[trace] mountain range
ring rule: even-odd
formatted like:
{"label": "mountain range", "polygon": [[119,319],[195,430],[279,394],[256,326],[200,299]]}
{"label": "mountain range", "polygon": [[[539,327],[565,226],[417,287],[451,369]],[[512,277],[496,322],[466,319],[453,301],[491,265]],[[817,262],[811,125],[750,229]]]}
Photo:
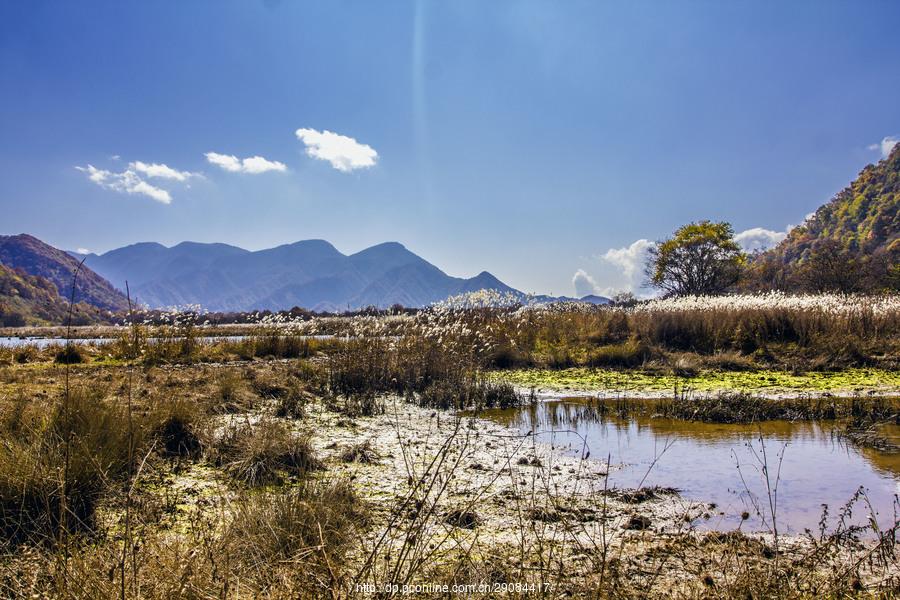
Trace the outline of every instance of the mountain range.
{"label": "mountain range", "polygon": [[341,311],[369,306],[386,307],[396,304],[412,307],[421,307],[457,294],[485,289],[521,294],[489,273],[483,272],[471,278],[452,277],[396,242],[383,243],[346,256],[325,240],[306,240],[258,251],[250,251],[226,244],[185,242],[169,247],[156,243],[139,243],[97,255],[87,254],[85,264],[121,290],[127,280],[133,297],[151,307],[198,305],[213,311],[283,310],[297,306],[318,311]]}
{"label": "mountain range", "polygon": [[[346,256],[325,240],[306,240],[256,252],[225,244],[185,242],[169,247],[153,242],[138,243],[99,254],[82,254],[59,250],[28,234],[0,236],[0,306],[7,322],[35,324],[60,321],[69,298],[74,274],[83,259],[76,281],[75,295],[81,320],[127,310],[126,284],[134,304],[157,308],[198,305],[209,311],[236,312],[263,310],[285,310],[297,307],[318,311],[338,312],[372,306],[385,308],[398,303],[406,307],[422,307],[454,295],[488,289],[527,298],[486,271],[470,278],[452,277],[396,242],[383,243]],[[609,300],[593,295],[583,299],[537,296],[533,301],[580,301],[601,304]]]}

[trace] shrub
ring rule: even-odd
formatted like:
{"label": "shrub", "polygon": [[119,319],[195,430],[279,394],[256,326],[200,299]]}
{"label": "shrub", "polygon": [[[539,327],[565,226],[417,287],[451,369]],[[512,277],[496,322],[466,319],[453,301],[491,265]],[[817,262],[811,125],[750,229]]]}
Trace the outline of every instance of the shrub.
{"label": "shrub", "polygon": [[447,381],[436,381],[423,391],[419,398],[419,405],[427,407],[436,408],[444,410],[453,409],[461,409],[468,403],[468,399],[464,397],[465,391],[464,387],[457,382]]}
{"label": "shrub", "polygon": [[291,386],[287,393],[277,398],[275,409],[275,416],[284,418],[297,419],[301,419],[305,417],[307,404],[311,401],[309,394],[300,389],[299,386]]}
{"label": "shrub", "polygon": [[745,371],[752,370],[755,366],[752,360],[733,352],[727,352],[723,353],[718,353],[708,357],[705,360],[706,365],[711,368],[726,371]]}
{"label": "shrub", "polygon": [[24,327],[27,323],[25,317],[21,314],[17,312],[5,312],[0,309],[0,326],[7,327]]}
{"label": "shrub", "polygon": [[253,337],[254,347],[254,356],[264,358],[304,358],[310,356],[315,348],[315,344],[310,339],[296,335],[281,335],[277,333],[268,333]]}
{"label": "shrub", "polygon": [[681,354],[674,362],[672,366],[672,371],[675,376],[688,378],[697,376],[700,371],[700,362],[698,356],[690,354]]}
{"label": "shrub", "polygon": [[160,443],[162,455],[196,458],[200,455],[203,447],[201,439],[201,432],[203,417],[197,406],[184,400],[175,400],[166,402],[156,407],[155,413],[152,418],[155,423],[153,432]]}
{"label": "shrub", "polygon": [[504,382],[497,383],[489,382],[482,382],[479,387],[479,408],[498,408],[505,409],[520,405],[522,403],[522,399],[511,384]]}
{"label": "shrub", "polygon": [[419,405],[444,410],[452,409],[456,410],[471,409],[479,410],[487,408],[507,408],[520,405],[522,400],[511,384],[504,382],[497,383],[479,379],[466,378],[458,380],[443,380],[434,382],[419,396]]}
{"label": "shrub", "polygon": [[16,349],[14,353],[14,360],[20,364],[24,364],[35,361],[40,358],[40,352],[34,345],[25,345]]}
{"label": "shrub", "polygon": [[56,363],[63,364],[77,364],[85,361],[85,357],[81,349],[75,344],[68,344],[56,353],[54,360]]}
{"label": "shrub", "polygon": [[384,403],[377,398],[374,393],[352,393],[344,398],[332,398],[330,402],[330,408],[347,416],[352,418],[359,417],[368,417],[383,414],[385,410]]}
{"label": "shrub", "polygon": [[305,408],[311,399],[310,394],[302,388],[299,382],[286,372],[268,373],[260,375],[253,371],[249,371],[251,386],[256,393],[263,398],[274,401],[274,414],[279,417],[300,419],[305,416]]}
{"label": "shrub", "polygon": [[523,353],[509,345],[504,345],[496,348],[489,353],[485,359],[485,366],[493,368],[506,369],[525,366],[531,363]]}

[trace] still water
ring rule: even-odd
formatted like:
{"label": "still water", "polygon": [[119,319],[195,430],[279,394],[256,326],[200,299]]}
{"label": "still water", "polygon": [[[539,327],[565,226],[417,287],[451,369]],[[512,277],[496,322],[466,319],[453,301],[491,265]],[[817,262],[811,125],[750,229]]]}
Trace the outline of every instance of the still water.
{"label": "still water", "polygon": [[[802,533],[807,528],[817,533],[825,504],[833,517],[861,486],[867,495],[854,505],[851,522],[866,525],[873,510],[881,527],[892,525],[900,508],[897,497],[900,492],[900,453],[885,453],[872,449],[855,447],[840,437],[840,425],[832,422],[802,422],[770,421],[757,424],[717,424],[649,417],[617,418],[600,415],[587,400],[568,399],[547,401],[520,408],[487,410],[482,416],[526,432],[533,431],[541,441],[573,454],[586,454],[603,461],[610,457],[609,487],[661,486],[678,488],[684,498],[717,505],[697,526],[718,529],[732,529],[741,524],[743,511],[751,514],[741,527],[745,530],[767,531],[771,516],[768,488],[774,491],[778,467],[776,519],[780,532]],[[900,444],[900,428],[891,425],[880,433]],[[771,484],[767,487],[762,463],[768,464]]]}
{"label": "still water", "polygon": [[[42,349],[52,346],[66,346],[66,338],[56,337],[0,337],[0,347],[13,347],[32,346]],[[119,341],[120,337],[114,336],[110,337],[74,338],[70,340],[72,344],[85,345],[100,345]],[[201,343],[213,343],[221,341],[235,342],[255,337],[248,335],[232,335],[230,336],[201,336],[194,338]],[[321,340],[334,338],[332,335],[303,335],[301,336],[291,336],[302,339],[317,339]],[[150,342],[158,341],[159,338],[149,338]]]}

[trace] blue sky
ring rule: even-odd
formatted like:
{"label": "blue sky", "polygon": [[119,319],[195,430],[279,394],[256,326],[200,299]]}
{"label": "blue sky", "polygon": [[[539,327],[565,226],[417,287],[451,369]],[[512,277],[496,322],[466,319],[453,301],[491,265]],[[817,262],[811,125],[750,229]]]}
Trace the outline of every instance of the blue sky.
{"label": "blue sky", "polygon": [[831,197],[900,133],[900,46],[897,42],[898,2],[400,2],[306,2],[236,0],[211,2],[5,2],[0,7],[0,233],[31,233],[61,248],[101,251],[140,241],[223,241],[255,250],[307,238],[325,238],[345,253],[394,239],[454,275],[470,276],[486,269],[521,290],[558,294],[579,292],[627,289],[640,279],[635,267],[647,243],[688,221],[706,218],[731,221],[747,242],[776,236]]}

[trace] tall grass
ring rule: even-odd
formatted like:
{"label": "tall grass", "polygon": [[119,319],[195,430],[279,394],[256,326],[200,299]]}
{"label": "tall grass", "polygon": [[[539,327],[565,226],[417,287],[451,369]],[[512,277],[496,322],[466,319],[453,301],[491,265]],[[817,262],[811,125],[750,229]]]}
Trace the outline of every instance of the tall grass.
{"label": "tall grass", "polygon": [[22,401],[4,416],[0,454],[0,521],[6,541],[15,544],[27,541],[50,543],[59,538],[61,532],[88,532],[93,530],[97,505],[109,489],[126,480],[133,467],[132,443],[140,449],[146,433],[139,425],[131,435],[122,409],[104,400],[101,390],[80,388],[70,390],[67,405],[60,404],[49,409],[43,402]]}
{"label": "tall grass", "polygon": [[811,366],[858,364],[896,355],[900,342],[900,296],[792,296],[774,293],[765,295],[675,298],[649,301],[625,307],[564,304],[468,309],[459,309],[447,306],[427,310],[406,322],[405,331],[408,336],[431,330],[446,341],[447,336],[469,344],[476,356],[494,367],[529,365],[563,367],[578,365],[635,367],[655,359],[660,353],[687,351],[709,356],[734,352],[770,361],[773,355],[791,353],[793,358],[803,358]]}

